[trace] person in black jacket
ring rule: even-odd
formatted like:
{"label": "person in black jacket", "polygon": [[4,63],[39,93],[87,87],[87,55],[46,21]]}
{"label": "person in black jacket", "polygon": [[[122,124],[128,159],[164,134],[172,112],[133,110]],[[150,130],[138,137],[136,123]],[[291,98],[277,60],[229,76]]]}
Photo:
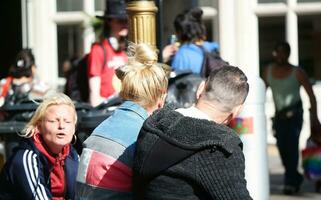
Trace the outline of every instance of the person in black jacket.
{"label": "person in black jacket", "polygon": [[18,147],[14,149],[13,154],[6,163],[0,175],[0,199],[11,200],[25,199],[32,200],[40,199],[47,200],[74,199],[74,194],[75,184],[78,167],[78,155],[71,145],[74,136],[77,117],[75,107],[73,103],[69,97],[61,93],[49,94],[38,107],[29,123],[26,126],[21,136],[24,137]]}
{"label": "person in black jacket", "polygon": [[249,87],[246,76],[239,68],[231,66],[212,71],[206,82],[202,82],[197,92],[197,100],[196,105],[189,108],[182,108],[174,110],[171,106],[166,106],[162,109],[157,111],[146,120],[139,134],[136,149],[134,163],[133,189],[134,199],[204,199],[245,200],[252,199],[246,187],[245,172],[245,161],[242,149],[242,143],[237,134],[227,125],[240,111],[248,93]]}

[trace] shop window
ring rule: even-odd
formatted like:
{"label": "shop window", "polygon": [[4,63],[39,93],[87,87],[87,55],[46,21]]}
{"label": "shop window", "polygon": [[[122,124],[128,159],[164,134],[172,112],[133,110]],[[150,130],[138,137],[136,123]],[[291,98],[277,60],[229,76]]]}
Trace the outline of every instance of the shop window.
{"label": "shop window", "polygon": [[284,41],[285,39],[285,18],[286,17],[283,16],[279,17],[259,17],[259,46],[260,66],[260,70],[262,73],[263,68],[273,61],[272,54],[272,52],[276,43],[280,41]]}
{"label": "shop window", "polygon": [[83,9],[83,0],[56,0],[57,4],[57,10],[58,12],[73,11],[82,11]]}
{"label": "shop window", "polygon": [[285,3],[288,1],[286,0],[258,0],[258,3]]}
{"label": "shop window", "polygon": [[59,72],[59,77],[64,77],[66,71],[70,69],[70,65],[71,61],[80,57],[83,53],[83,31],[81,25],[58,25],[57,27],[58,55],[58,63],[59,67],[58,74]]}
{"label": "shop window", "polygon": [[304,16],[298,16],[298,29],[299,33],[298,37],[299,39],[299,65],[304,68],[308,75],[311,80],[321,80],[321,56],[320,58],[321,52],[321,15],[306,15]]}

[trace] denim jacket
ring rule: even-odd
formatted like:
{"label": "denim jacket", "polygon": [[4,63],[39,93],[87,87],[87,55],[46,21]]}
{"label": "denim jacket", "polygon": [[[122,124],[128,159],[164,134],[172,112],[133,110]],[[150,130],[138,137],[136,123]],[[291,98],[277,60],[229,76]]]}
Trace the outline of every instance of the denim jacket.
{"label": "denim jacket", "polygon": [[148,115],[147,111],[139,105],[131,101],[126,101],[118,107],[110,117],[105,120],[96,128],[88,139],[83,144],[84,148],[81,156],[77,178],[76,199],[93,199],[97,200],[102,199],[132,199],[131,191],[132,169],[136,140],[142,126]]}

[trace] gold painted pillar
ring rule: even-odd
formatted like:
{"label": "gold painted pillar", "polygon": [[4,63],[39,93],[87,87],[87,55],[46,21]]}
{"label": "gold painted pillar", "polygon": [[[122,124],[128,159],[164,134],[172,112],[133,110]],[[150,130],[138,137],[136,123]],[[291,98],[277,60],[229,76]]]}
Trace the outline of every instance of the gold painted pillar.
{"label": "gold painted pillar", "polygon": [[141,1],[137,0],[135,1],[129,1],[127,4],[127,8],[126,8],[129,20],[129,41],[136,43],[136,44],[141,43],[146,43],[156,48],[156,23],[155,16],[157,11],[157,7],[155,5],[154,1],[142,0]]}

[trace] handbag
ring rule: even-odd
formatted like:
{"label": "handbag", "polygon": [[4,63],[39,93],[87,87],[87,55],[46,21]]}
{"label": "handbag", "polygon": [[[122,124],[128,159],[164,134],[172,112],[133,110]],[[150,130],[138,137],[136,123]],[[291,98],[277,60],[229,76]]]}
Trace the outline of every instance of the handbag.
{"label": "handbag", "polygon": [[316,144],[310,137],[307,142],[306,148],[302,150],[302,163],[304,171],[304,173],[307,178],[311,180],[321,180],[321,145]]}

